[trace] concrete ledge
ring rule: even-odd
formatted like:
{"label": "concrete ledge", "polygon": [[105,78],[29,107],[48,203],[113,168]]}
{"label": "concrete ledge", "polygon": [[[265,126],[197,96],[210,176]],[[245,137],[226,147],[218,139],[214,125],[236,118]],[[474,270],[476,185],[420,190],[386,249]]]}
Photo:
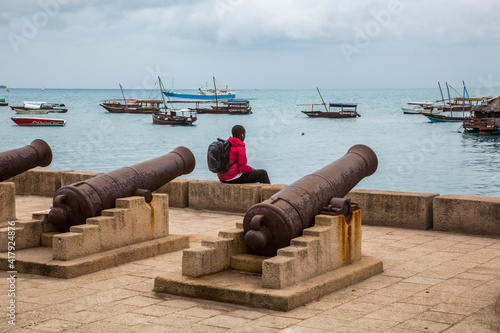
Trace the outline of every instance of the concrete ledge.
{"label": "concrete ledge", "polygon": [[[52,260],[52,248],[33,248],[16,251],[16,271],[22,273],[42,275],[60,278],[71,278],[98,271],[130,262],[180,250],[189,247],[189,236],[170,235],[166,237],[104,252],[72,260],[66,261]],[[7,253],[0,253],[0,270],[9,271],[8,266]]]}
{"label": "concrete ledge", "polygon": [[288,311],[328,294],[364,280],[383,271],[382,262],[376,258],[364,255],[360,260],[350,265],[339,268],[331,272],[312,278],[297,285],[282,289],[269,289],[261,287],[261,278],[259,274],[230,270],[197,278],[183,276],[181,272],[170,273],[155,278],[154,291],[177,295],[238,304],[281,311]]}
{"label": "concrete ledge", "polygon": [[189,206],[189,185],[193,182],[197,182],[197,180],[177,178],[173,180],[156,190],[155,193],[164,193],[169,195],[169,207],[184,208]]}
{"label": "concrete ledge", "polygon": [[71,171],[69,172],[63,172],[61,175],[61,187],[83,181],[87,180],[103,173],[99,172],[79,171]]}
{"label": "concrete ledge", "polygon": [[11,178],[9,181],[16,183],[16,195],[30,195],[47,196],[51,197],[61,186],[61,175],[71,170],[58,170],[35,168]]}
{"label": "concrete ledge", "polygon": [[363,224],[416,229],[426,230],[433,228],[433,199],[440,194],[434,193],[424,193],[402,192],[391,191],[363,190],[359,189],[350,192],[345,196],[354,202],[358,203],[363,213]]}
{"label": "concrete ledge", "polygon": [[242,213],[246,212],[252,205],[260,202],[261,198],[261,194],[260,190],[262,186],[261,184],[225,184],[218,181],[196,181],[189,184],[189,208]]}
{"label": "concrete ledge", "polygon": [[434,198],[434,229],[440,231],[444,231],[469,234],[493,236],[500,237],[500,198],[493,197],[473,196],[447,195]]}
{"label": "concrete ledge", "polygon": [[272,185],[262,185],[261,190],[261,202],[269,198],[273,195],[280,191],[289,185],[283,184],[274,184]]}
{"label": "concrete ledge", "polygon": [[0,185],[0,222],[11,221],[16,218],[15,192],[15,183],[11,182],[2,182]]}

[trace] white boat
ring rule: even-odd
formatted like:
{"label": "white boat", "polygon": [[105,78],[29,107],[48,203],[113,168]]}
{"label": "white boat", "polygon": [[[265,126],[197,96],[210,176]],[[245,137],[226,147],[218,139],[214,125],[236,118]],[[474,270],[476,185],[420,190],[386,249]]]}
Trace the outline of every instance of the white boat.
{"label": "white boat", "polygon": [[414,107],[404,107],[400,109],[402,109],[404,114],[420,114],[426,112],[439,113],[441,108],[437,106],[436,106],[434,102],[408,102],[407,104]]}
{"label": "white boat", "polygon": [[23,106],[11,106],[12,110],[19,114],[45,114],[49,112],[60,113],[64,113],[68,111],[64,104],[56,103],[52,103],[33,101],[25,101]]}

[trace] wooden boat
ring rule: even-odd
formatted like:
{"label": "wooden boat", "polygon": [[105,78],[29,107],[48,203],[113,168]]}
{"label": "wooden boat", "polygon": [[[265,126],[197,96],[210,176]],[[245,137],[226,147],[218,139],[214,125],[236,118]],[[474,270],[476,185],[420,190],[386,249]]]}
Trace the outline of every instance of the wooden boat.
{"label": "wooden boat", "polygon": [[0,99],[0,106],[8,106],[8,103],[4,100],[6,99]]}
{"label": "wooden boat", "polygon": [[223,106],[218,103],[214,106],[213,105],[208,108],[203,108],[199,106],[199,103],[197,103],[196,108],[189,108],[199,113],[214,114],[252,114],[252,109],[248,100],[232,100],[230,101],[226,101],[222,102]]}
{"label": "wooden boat", "polygon": [[66,113],[68,110],[64,104],[58,103],[34,102],[26,101],[23,106],[11,106],[11,109],[15,111],[19,114],[45,114],[50,112],[53,113]]}
{"label": "wooden boat", "polygon": [[160,100],[122,100],[117,99],[113,100],[105,100],[99,105],[111,113],[125,113],[146,114],[156,112],[160,109],[160,106],[163,102]]}
{"label": "wooden boat", "polygon": [[457,116],[440,114],[426,113],[421,113],[431,121],[429,122],[463,122],[465,118],[469,117],[468,113],[467,115]]}
{"label": "wooden boat", "polygon": [[[187,109],[180,109],[176,110],[175,108],[170,109],[165,106],[152,114],[153,124],[170,125],[192,125],[197,119],[197,115],[196,111],[191,110]],[[160,77],[158,77],[159,82],[160,90],[162,94],[162,98],[164,99],[164,87]],[[165,100],[162,101],[166,106]]]}
{"label": "wooden boat", "polygon": [[66,124],[66,120],[62,119],[47,118],[29,117],[13,117],[11,118],[17,125],[22,126],[63,126]]}
{"label": "wooden boat", "polygon": [[463,127],[465,132],[482,134],[487,135],[500,135],[500,97],[496,97],[488,100],[483,101],[480,105],[476,106],[472,109],[472,117],[464,119],[463,123]]}
{"label": "wooden boat", "polygon": [[111,113],[125,113],[146,114],[156,112],[160,109],[160,107],[163,102],[162,100],[149,100],[127,99],[125,98],[121,84],[119,84],[123,99],[119,99],[103,100],[100,105],[102,107]]}
{"label": "wooden boat", "polygon": [[169,109],[158,112],[152,114],[153,122],[154,124],[169,125],[192,125],[197,119],[196,111],[192,111],[187,109],[172,110]]}
{"label": "wooden boat", "polygon": [[[319,94],[323,103],[321,104],[299,104],[299,106],[310,106],[311,110],[300,111],[305,114],[309,117],[328,118],[353,118],[362,116],[357,112],[357,104],[351,103],[329,103],[328,109],[320,92],[317,86],[318,95]],[[318,105],[323,105],[326,111],[320,111],[314,110],[314,106]]]}

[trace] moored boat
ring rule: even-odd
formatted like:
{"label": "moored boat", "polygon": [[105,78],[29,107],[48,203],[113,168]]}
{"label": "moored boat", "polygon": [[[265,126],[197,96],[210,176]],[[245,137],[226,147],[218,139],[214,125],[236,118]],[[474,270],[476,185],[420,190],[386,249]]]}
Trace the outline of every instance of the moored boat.
{"label": "moored boat", "polygon": [[64,104],[58,103],[52,103],[33,101],[25,101],[22,106],[11,106],[11,109],[15,111],[19,114],[45,114],[50,112],[53,113],[66,113],[68,110]]}
{"label": "moored boat", "polygon": [[123,99],[116,99],[102,100],[100,106],[102,107],[111,113],[128,113],[145,114],[157,112],[160,108],[163,101],[161,100],[149,100],[127,99],[125,97],[122,86],[123,85],[119,84],[121,92]]}
{"label": "moored boat", "polygon": [[159,112],[152,113],[153,122],[154,124],[169,125],[191,125],[197,120],[197,116],[195,111],[193,111],[186,109],[172,110],[168,109],[164,110],[164,109]]}
{"label": "moored boat", "polygon": [[47,118],[29,117],[11,117],[11,118],[17,125],[22,126],[63,126],[66,124],[66,120],[64,119]]}
{"label": "moored boat", "polygon": [[229,101],[225,101],[221,102],[222,106],[218,103],[207,108],[200,107],[198,102],[195,108],[189,108],[199,113],[214,114],[252,114],[252,109],[248,100],[231,100]]}
{"label": "moored boat", "polygon": [[8,106],[8,103],[4,100],[6,99],[0,99],[0,106]]}
{"label": "moored boat", "polygon": [[160,107],[163,102],[160,100],[137,100],[116,99],[112,100],[105,100],[99,105],[111,113],[133,113],[146,114],[156,112],[160,109]]}
{"label": "moored boat", "polygon": [[165,106],[152,114],[153,124],[170,125],[192,125],[197,119],[197,112],[192,110],[186,109],[174,109],[172,104],[172,108],[170,109],[166,107],[166,103],[164,99],[164,87],[160,77],[158,77],[160,92],[162,94],[163,102]]}
{"label": "moored boat", "polygon": [[[357,112],[357,103],[329,103],[328,109],[320,92],[317,86],[318,95],[319,94],[323,103],[321,104],[299,104],[299,106],[310,106],[311,110],[300,111],[305,114],[309,117],[328,118],[353,118],[362,116]],[[322,105],[325,109],[325,111],[314,110],[314,106],[319,106],[317,105]]]}

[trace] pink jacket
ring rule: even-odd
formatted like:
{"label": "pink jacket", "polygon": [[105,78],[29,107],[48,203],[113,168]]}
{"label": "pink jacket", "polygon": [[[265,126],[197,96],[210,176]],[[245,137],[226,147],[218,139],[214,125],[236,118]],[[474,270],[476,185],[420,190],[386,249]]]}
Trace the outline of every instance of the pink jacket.
{"label": "pink jacket", "polygon": [[230,180],[237,176],[240,172],[245,174],[253,170],[247,163],[247,159],[246,152],[245,143],[239,139],[231,136],[228,140],[231,144],[229,152],[229,160],[230,164],[236,161],[230,168],[228,172],[223,174],[218,174],[219,180],[225,181]]}

